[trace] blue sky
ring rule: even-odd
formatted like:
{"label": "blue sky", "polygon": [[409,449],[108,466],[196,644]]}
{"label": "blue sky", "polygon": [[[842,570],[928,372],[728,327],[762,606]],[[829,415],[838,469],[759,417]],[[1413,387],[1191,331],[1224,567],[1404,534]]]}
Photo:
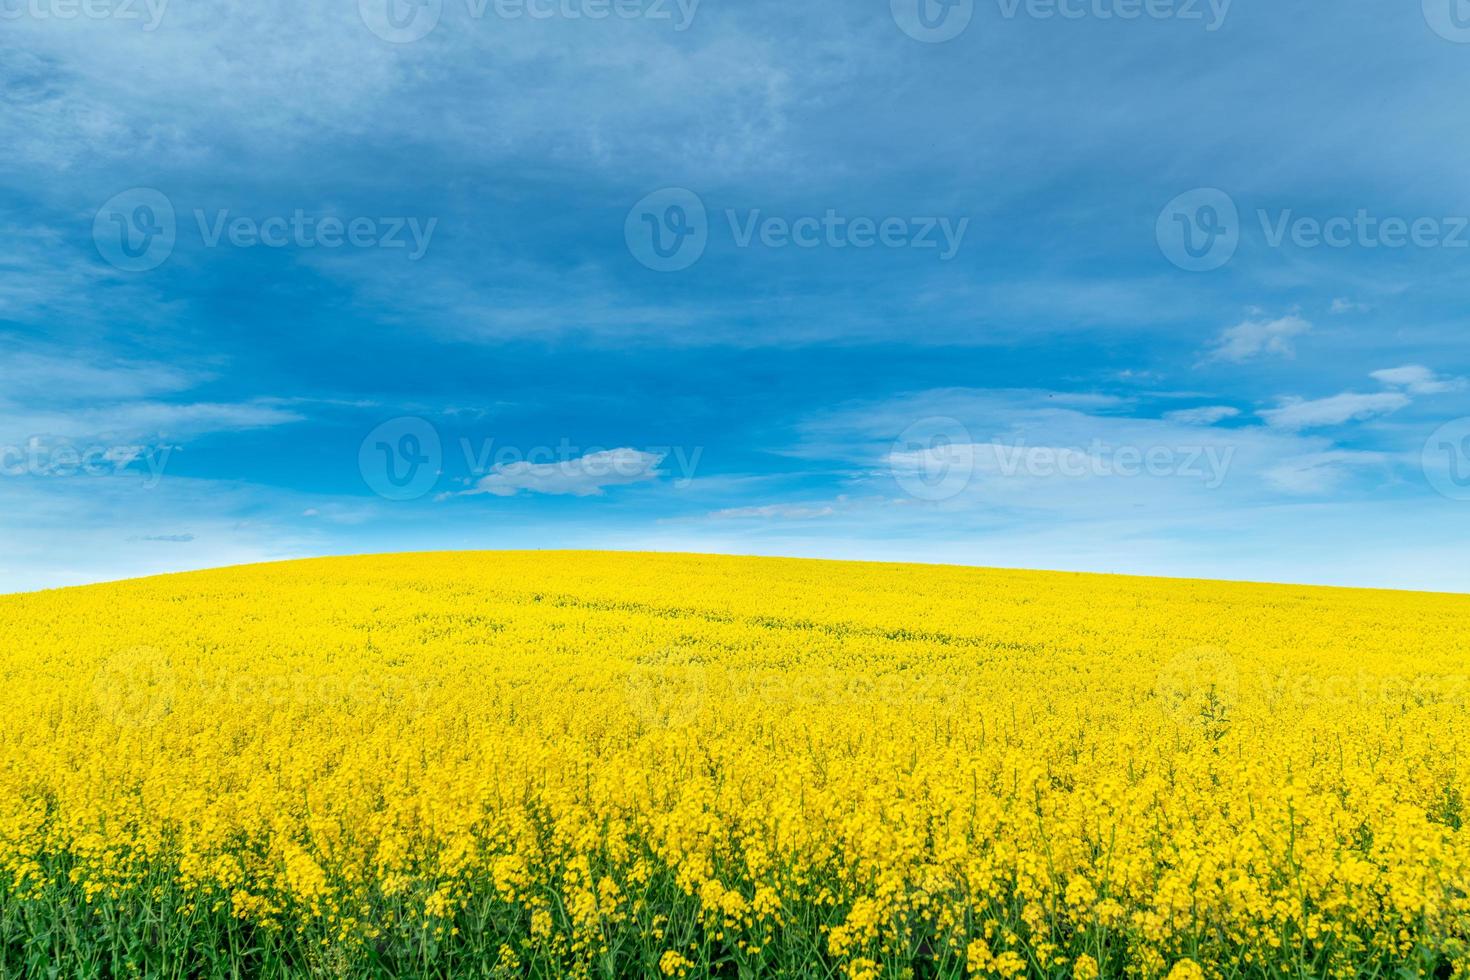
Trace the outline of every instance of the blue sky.
{"label": "blue sky", "polygon": [[875,0],[794,4],[743,0],[376,0],[238,5],[201,0],[6,0],[0,7],[0,526],[0,589],[17,590],[246,561],[397,549],[595,547],[800,555],[1465,590],[1470,509],[1470,188],[1462,94],[1470,81],[1470,9],[1460,0],[1403,4],[1164,0]]}

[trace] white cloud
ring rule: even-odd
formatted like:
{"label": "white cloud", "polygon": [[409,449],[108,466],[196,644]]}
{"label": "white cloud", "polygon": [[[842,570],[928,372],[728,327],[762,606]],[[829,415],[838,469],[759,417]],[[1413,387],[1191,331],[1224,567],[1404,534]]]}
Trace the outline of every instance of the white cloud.
{"label": "white cloud", "polygon": [[1285,399],[1278,408],[1262,410],[1258,413],[1273,428],[1295,430],[1341,424],[1350,421],[1362,421],[1398,410],[1410,404],[1411,398],[1399,392],[1364,394],[1345,392],[1327,398],[1308,400],[1297,398]]}
{"label": "white cloud", "polygon": [[768,505],[727,508],[714,512],[711,516],[715,518],[740,519],[750,518],[763,519],[783,519],[790,520],[827,517],[837,513],[832,506],[817,506],[790,504],[772,504]]}
{"label": "white cloud", "polygon": [[1388,457],[1380,453],[1343,450],[1334,450],[1304,455],[1285,460],[1263,472],[1263,477],[1269,484],[1289,493],[1304,494],[1322,493],[1334,489],[1348,476],[1354,467],[1381,466],[1387,463]]}
{"label": "white cloud", "polygon": [[[57,334],[61,325],[106,327],[110,333],[125,324],[140,328],[174,323],[184,304],[180,298],[162,291],[147,277],[124,274],[102,262],[94,249],[82,247],[56,227],[39,223],[0,223],[0,319],[44,325],[47,334]],[[36,355],[54,362],[53,368],[65,372],[64,360],[51,355]],[[116,364],[125,378],[135,365],[122,360]],[[0,120],[0,147],[4,141],[4,122]],[[5,51],[0,43],[0,65],[4,64]],[[1,161],[11,146],[0,148]],[[89,189],[77,192],[86,197],[94,193]],[[7,81],[0,67],[0,86]],[[6,360],[16,355],[8,350]]]}
{"label": "white cloud", "polygon": [[[610,19],[595,24],[573,19],[475,17],[465,5],[443,4],[443,24],[414,46],[385,44],[366,29],[355,4],[295,4],[268,0],[243,19],[223,0],[169,4],[158,30],[73,30],[55,19],[6,18],[6,79],[27,97],[12,100],[0,125],[0,154],[13,164],[62,172],[124,156],[140,144],[147,155],[188,165],[234,167],[220,147],[257,144],[269,132],[305,151],[326,140],[363,137],[362,111],[372,113],[372,130],[389,136],[408,131],[423,106],[444,104],[446,90],[476,91],[496,107],[495,124],[465,115],[454,125],[419,130],[422,139],[483,159],[521,156],[535,150],[569,165],[638,167],[661,147],[684,146],[713,169],[732,169],[782,159],[789,107],[800,104],[802,89],[784,66],[791,41],[753,27],[700,36],[673,30],[679,5],[670,4],[668,25]],[[552,113],[510,83],[532,67],[554,87],[573,88],[592,64],[602,80],[573,105],[562,100]],[[312,83],[303,85],[290,67],[308,72]],[[168,80],[189,79],[169,89]],[[78,93],[94,96],[82,105]]]}
{"label": "white cloud", "polygon": [[1400,367],[1380,370],[1372,372],[1371,376],[1387,386],[1406,389],[1410,393],[1419,395],[1444,393],[1461,389],[1464,385],[1463,379],[1439,377],[1435,372],[1421,365],[1408,365]]}
{"label": "white cloud", "polygon": [[142,481],[135,475],[75,476],[45,480],[0,478],[0,509],[7,549],[0,561],[0,591],[27,590],[136,576],[295,557],[310,552],[309,542],[290,528],[277,510],[282,494],[274,489],[167,474],[159,482]]}
{"label": "white cloud", "polygon": [[496,465],[491,472],[479,479],[472,489],[448,496],[480,495],[513,496],[522,491],[551,495],[593,496],[603,494],[605,488],[655,480],[660,475],[657,469],[665,454],[639,451],[628,447],[585,454],[578,458],[547,463],[520,461]]}
{"label": "white cloud", "polygon": [[1211,351],[1211,359],[1239,363],[1264,354],[1293,356],[1294,350],[1290,339],[1312,330],[1312,324],[1298,315],[1292,314],[1273,320],[1247,320],[1223,330]]}
{"label": "white cloud", "polygon": [[[1403,468],[1417,466],[1417,446],[1412,453],[1356,451],[1318,432],[1269,427],[1243,412],[1236,426],[1198,426],[1156,417],[1132,417],[1142,407],[1117,402],[1081,408],[1058,406],[1049,393],[951,388],[835,407],[799,427],[804,440],[791,453],[848,470],[849,501],[830,517],[813,522],[745,521],[704,522],[686,538],[659,539],[672,549],[833,557],[1126,571],[1147,574],[1221,575],[1252,580],[1447,586],[1465,581],[1460,568],[1404,566],[1384,549],[1432,548],[1449,510],[1417,490]],[[941,474],[945,463],[973,473],[955,495],[938,503],[894,487],[894,476],[917,467]],[[949,443],[894,441],[916,421],[943,417],[957,422]],[[1144,471],[1135,477],[1098,477],[1106,463],[1118,474],[1122,450],[1143,449]],[[1157,477],[1147,472],[1150,449],[1161,453],[1166,471]],[[942,448],[935,468],[924,466],[933,451]],[[1062,470],[1083,470],[1076,479]],[[1416,498],[1425,506],[1403,506]]]}
{"label": "white cloud", "polygon": [[86,361],[74,355],[66,356],[8,348],[0,352],[0,400],[44,401],[53,403],[135,398],[177,392],[193,387],[206,379],[166,365],[144,362],[114,361],[105,364]]}
{"label": "white cloud", "polygon": [[212,433],[259,429],[301,421],[303,415],[263,403],[173,403],[153,401],[134,401],[108,405],[89,406],[70,411],[25,412],[9,409],[0,420],[0,440],[18,445],[34,439],[49,440],[113,442],[152,442],[184,439]]}
{"label": "white cloud", "polygon": [[1338,315],[1357,312],[1366,312],[1371,308],[1366,304],[1361,303],[1342,298],[1336,298],[1332,301],[1330,309],[1332,313]]}
{"label": "white cloud", "polygon": [[1240,413],[1239,409],[1229,406],[1204,406],[1195,408],[1167,412],[1164,417],[1173,422],[1190,425],[1211,425],[1229,418],[1237,417]]}
{"label": "white cloud", "polygon": [[113,451],[142,450],[140,443],[170,442],[212,433],[266,428],[301,421],[304,417],[278,400],[254,399],[243,402],[196,402],[184,400],[163,400],[161,396],[177,396],[210,377],[154,362],[88,360],[80,356],[61,357],[49,351],[11,347],[0,351],[0,448],[58,446],[77,443],[110,444]]}
{"label": "white cloud", "polygon": [[[1417,464],[1417,458],[1345,445],[1312,426],[1368,413],[1390,411],[1410,401],[1412,396],[1391,391],[1272,406],[1276,424],[1267,426],[1244,410],[1228,425],[1199,425],[1199,418],[1140,417],[1143,407],[1114,402],[1085,407],[1061,407],[1044,392],[954,389],[917,393],[897,399],[844,406],[804,424],[803,455],[831,462],[849,461],[852,501],[822,523],[833,534],[859,539],[977,542],[1043,525],[1068,529],[1071,541],[1109,541],[1125,551],[1133,533],[1157,540],[1196,541],[1205,528],[1226,536],[1231,525],[1271,508],[1358,507],[1366,495],[1411,487],[1400,469]],[[948,441],[894,439],[918,419],[953,420]],[[977,564],[999,560],[999,554],[975,544]],[[764,524],[728,524],[742,534],[759,535]],[[780,524],[768,532],[789,540],[791,528]],[[916,492],[910,473],[931,478]]]}

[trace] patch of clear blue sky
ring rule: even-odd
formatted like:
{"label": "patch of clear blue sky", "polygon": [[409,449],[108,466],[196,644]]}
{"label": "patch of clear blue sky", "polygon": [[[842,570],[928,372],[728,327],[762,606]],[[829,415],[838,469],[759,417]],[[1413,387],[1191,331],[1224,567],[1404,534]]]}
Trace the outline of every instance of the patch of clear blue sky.
{"label": "patch of clear blue sky", "polygon": [[[572,546],[733,551],[1464,589],[1470,445],[1466,303],[1470,199],[1463,106],[1470,50],[1435,5],[1235,3],[1157,6],[1168,15],[1123,19],[1109,0],[1066,5],[1078,17],[1041,16],[1049,7],[976,2],[964,31],[940,44],[908,37],[886,2],[700,3],[691,16],[616,18],[503,16],[444,0],[434,30],[413,43],[389,43],[370,30],[374,5],[171,3],[157,19],[57,17],[51,0],[27,0],[0,30],[0,237],[0,444],[54,454],[38,465],[11,453],[0,492],[9,550],[0,560],[0,586],[18,589],[236,561],[403,548]],[[1230,258],[1208,272],[1179,269],[1157,230],[1167,204],[1200,187],[1222,189],[1238,212]],[[635,204],[666,187],[692,191],[706,211],[704,251],[688,268],[656,272],[640,261]],[[384,496],[369,434],[393,418],[424,418],[440,440],[439,474],[410,501]],[[159,193],[174,211],[174,242],[156,268],[138,270],[106,240],[113,214],[139,220],[137,188]],[[812,247],[742,240],[753,219],[830,218],[843,222]],[[53,458],[66,446],[166,452],[156,481],[138,459],[75,474]],[[940,247],[852,247],[852,220],[894,220]],[[363,240],[402,239],[404,248],[316,242],[325,216],[367,220]],[[1115,455],[1128,447],[1172,454],[1161,471],[1119,474]],[[1182,472],[1190,452],[1231,451],[1221,481]],[[1385,245],[1383,220],[1420,221],[1421,244]],[[1035,449],[1080,453],[1078,475],[1052,472]],[[1347,245],[1313,244],[1312,227],[1336,219]],[[259,233],[287,235],[284,247],[243,244]],[[611,475],[596,451],[630,450]],[[399,426],[378,442],[408,454]],[[941,259],[946,226],[959,250]]]}

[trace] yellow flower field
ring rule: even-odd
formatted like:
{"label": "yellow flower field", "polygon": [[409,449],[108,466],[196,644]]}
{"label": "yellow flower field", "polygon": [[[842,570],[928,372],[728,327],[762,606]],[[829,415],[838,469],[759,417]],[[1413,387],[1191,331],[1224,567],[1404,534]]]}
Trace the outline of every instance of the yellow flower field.
{"label": "yellow flower field", "polygon": [[1446,975],[1469,967],[1470,835],[1462,824],[1470,762],[1470,597],[937,567],[669,555],[540,552],[401,555],[285,562],[1,598],[0,975],[123,976],[937,976],[1162,977]]}

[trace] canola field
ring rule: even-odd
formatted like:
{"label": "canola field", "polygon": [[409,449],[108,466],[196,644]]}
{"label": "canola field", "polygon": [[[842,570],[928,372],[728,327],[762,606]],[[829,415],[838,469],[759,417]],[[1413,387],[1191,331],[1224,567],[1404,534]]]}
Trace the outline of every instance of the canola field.
{"label": "canola field", "polygon": [[540,552],[401,555],[287,562],[0,598],[0,977],[1078,977],[1448,977],[1470,967],[1470,833],[1463,825],[1470,764],[1470,597],[955,568],[672,555]]}

